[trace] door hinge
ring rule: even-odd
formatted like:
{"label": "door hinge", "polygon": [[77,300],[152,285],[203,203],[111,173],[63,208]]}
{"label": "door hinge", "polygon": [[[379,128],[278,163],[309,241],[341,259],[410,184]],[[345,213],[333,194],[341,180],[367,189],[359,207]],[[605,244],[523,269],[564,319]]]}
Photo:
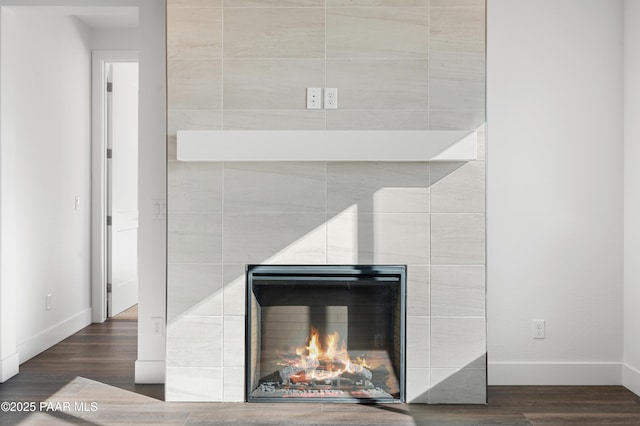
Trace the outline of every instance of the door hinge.
{"label": "door hinge", "polygon": [[107,92],[109,93],[113,92],[113,83],[111,82],[107,82],[106,89]]}
{"label": "door hinge", "polygon": [[107,283],[106,285],[107,289],[107,293],[112,293],[112,285],[111,283]]}
{"label": "door hinge", "polygon": [[108,215],[106,219],[107,223],[107,226],[111,226],[112,224],[112,216]]}
{"label": "door hinge", "polygon": [[107,159],[111,159],[113,155],[113,149],[109,148],[110,149],[107,149],[106,157]]}

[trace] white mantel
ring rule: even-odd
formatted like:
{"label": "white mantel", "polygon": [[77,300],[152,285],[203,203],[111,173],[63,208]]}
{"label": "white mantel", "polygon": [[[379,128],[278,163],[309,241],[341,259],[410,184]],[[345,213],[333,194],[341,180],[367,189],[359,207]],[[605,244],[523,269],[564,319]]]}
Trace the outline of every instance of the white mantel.
{"label": "white mantel", "polygon": [[177,132],[177,161],[208,161],[223,162],[246,161],[390,161],[394,162],[413,161],[471,161],[477,159],[477,132],[472,130],[280,130],[182,130]]}

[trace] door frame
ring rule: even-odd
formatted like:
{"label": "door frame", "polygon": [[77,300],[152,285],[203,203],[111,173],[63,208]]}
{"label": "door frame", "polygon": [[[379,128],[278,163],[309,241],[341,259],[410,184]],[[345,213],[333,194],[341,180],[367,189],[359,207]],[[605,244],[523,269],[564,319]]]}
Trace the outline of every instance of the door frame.
{"label": "door frame", "polygon": [[137,50],[93,50],[92,55],[92,118],[91,191],[92,195],[91,206],[91,291],[92,323],[103,323],[107,317],[107,220],[107,172],[106,107],[106,90],[107,74],[105,70],[105,64],[111,62],[139,62],[139,55]]}

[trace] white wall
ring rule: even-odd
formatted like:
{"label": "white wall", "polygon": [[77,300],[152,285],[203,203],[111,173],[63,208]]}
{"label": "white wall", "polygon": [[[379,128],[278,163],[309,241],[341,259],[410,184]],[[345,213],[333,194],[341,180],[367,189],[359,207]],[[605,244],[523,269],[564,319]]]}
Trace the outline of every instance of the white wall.
{"label": "white wall", "polygon": [[102,28],[100,29],[92,29],[91,36],[91,46],[93,50],[137,50],[139,47],[139,30],[136,28]]}
{"label": "white wall", "polygon": [[[90,71],[89,30],[75,19],[63,16],[16,15],[11,20],[13,25],[2,29],[9,45],[3,55],[9,65],[3,77],[11,92],[3,94],[10,106],[15,148],[14,166],[16,187],[15,262],[17,297],[17,342],[21,363],[90,322],[90,293],[87,284],[90,278],[90,208]],[[45,309],[45,296],[52,294],[51,310]],[[75,197],[79,199],[79,210],[75,210]]]}
{"label": "white wall", "polygon": [[640,168],[637,163],[640,153],[640,90],[640,25],[640,0],[626,0],[624,5],[625,31],[625,95],[624,99],[625,115],[624,137],[625,141],[624,149],[625,173],[624,195],[625,199],[624,222],[625,229],[624,246],[624,314],[624,357],[623,384],[640,395],[640,324],[640,261]]}
{"label": "white wall", "polygon": [[156,317],[165,319],[166,307],[166,69],[165,0],[139,0],[140,8],[140,88],[139,195],[140,220],[139,233],[139,291],[138,356],[136,364],[136,383],[163,383],[165,374],[165,335],[153,335],[152,318]]}
{"label": "white wall", "polygon": [[[15,155],[14,131],[11,125],[11,118],[12,108],[7,96],[0,96],[0,382],[3,382],[17,373],[19,364],[19,355],[17,351],[16,308],[16,288],[15,284],[16,270],[15,266],[16,214],[16,173],[14,161]],[[13,26],[12,17],[0,9],[0,94],[6,94],[10,92],[11,88],[4,77],[10,70],[11,62],[6,60],[1,53],[9,50],[10,45],[6,37],[2,37],[2,31]]]}
{"label": "white wall", "polygon": [[[622,110],[622,2],[607,0],[488,0],[488,205],[488,347],[490,384],[621,384],[622,336],[623,159]],[[546,319],[546,340],[532,340],[532,319]]]}

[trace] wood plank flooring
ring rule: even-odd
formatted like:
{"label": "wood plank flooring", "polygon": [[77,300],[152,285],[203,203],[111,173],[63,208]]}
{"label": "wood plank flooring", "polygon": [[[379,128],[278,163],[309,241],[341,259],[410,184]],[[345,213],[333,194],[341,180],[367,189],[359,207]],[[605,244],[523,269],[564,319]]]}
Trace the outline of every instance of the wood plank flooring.
{"label": "wood plank flooring", "polygon": [[640,425],[640,398],[621,386],[575,387],[513,387],[489,386],[489,404],[485,406],[435,406],[400,404],[386,405],[330,404],[308,404],[184,403],[163,401],[163,385],[135,385],[133,381],[137,346],[137,323],[133,321],[109,321],[90,326],[38,356],[20,366],[20,374],[0,386],[0,401],[15,402],[13,409],[20,402],[35,402],[37,410],[25,412],[0,412],[0,425],[129,425],[186,425],[190,426],[223,425],[432,425],[455,426],[486,425]]}

